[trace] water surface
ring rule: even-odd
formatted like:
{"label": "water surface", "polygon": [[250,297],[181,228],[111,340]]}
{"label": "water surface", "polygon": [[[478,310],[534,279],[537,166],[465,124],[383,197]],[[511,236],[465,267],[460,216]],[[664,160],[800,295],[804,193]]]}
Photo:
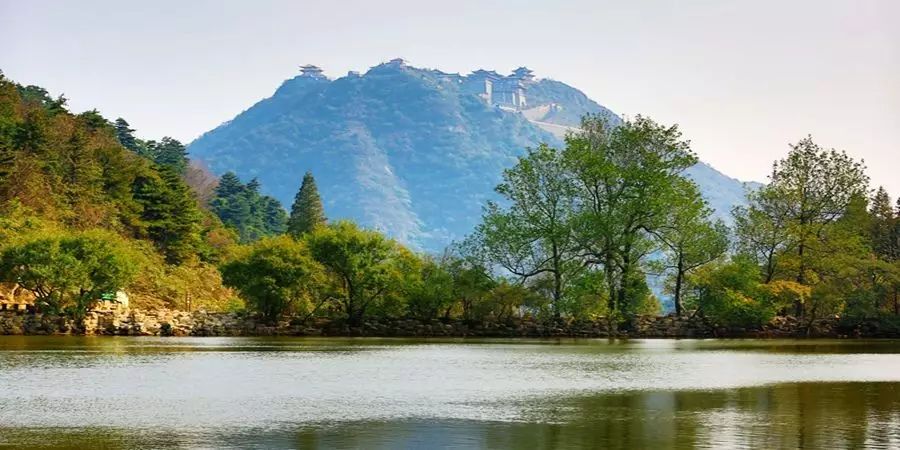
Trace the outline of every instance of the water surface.
{"label": "water surface", "polygon": [[528,448],[900,448],[900,341],[608,340],[417,340],[391,339],[51,337],[0,337],[0,447],[59,448]]}

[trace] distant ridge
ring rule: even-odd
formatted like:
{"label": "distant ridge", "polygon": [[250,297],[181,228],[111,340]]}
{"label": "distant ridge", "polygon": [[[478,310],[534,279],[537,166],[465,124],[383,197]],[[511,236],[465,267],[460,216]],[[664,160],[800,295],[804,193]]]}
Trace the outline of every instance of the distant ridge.
{"label": "distant ridge", "polygon": [[[192,156],[205,162],[217,174],[232,170],[244,179],[258,177],[265,191],[289,206],[306,169],[315,175],[329,218],[348,218],[384,231],[402,241],[426,250],[438,251],[448,243],[466,235],[479,220],[483,204],[494,196],[493,190],[503,169],[510,166],[525,149],[543,142],[559,147],[565,132],[578,126],[584,114],[600,114],[619,122],[616,115],[575,88],[556,80],[537,78],[524,66],[505,76],[492,71],[477,71],[467,76],[414,67],[397,58],[361,74],[353,72],[332,81],[323,75],[320,67],[303,65],[301,74],[283,82],[271,97],[263,99],[231,120],[202,135],[188,147]],[[701,162],[689,172],[722,218],[734,206],[743,203],[744,185]]]}

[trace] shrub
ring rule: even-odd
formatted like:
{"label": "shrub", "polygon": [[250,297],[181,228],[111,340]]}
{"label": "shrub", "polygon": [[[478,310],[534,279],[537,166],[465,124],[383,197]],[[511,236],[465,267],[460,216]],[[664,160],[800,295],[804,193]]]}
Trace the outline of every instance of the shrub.
{"label": "shrub", "polygon": [[18,283],[24,288],[34,293],[38,306],[43,310],[51,312],[65,312],[80,318],[103,294],[113,293],[127,285],[138,271],[139,258],[126,241],[114,234],[102,231],[88,231],[71,234],[39,234],[24,238],[5,249],[0,257],[0,276],[4,281]]}

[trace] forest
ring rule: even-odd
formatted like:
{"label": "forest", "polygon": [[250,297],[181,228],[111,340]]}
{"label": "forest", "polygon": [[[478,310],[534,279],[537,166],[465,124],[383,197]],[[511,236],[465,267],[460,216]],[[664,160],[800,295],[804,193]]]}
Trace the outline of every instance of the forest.
{"label": "forest", "polygon": [[18,84],[0,75],[0,281],[11,295],[30,298],[38,311],[81,316],[106,295],[123,289],[135,308],[225,311],[246,311],[267,319],[327,317],[358,325],[370,316],[485,321],[525,316],[548,319],[599,318],[621,321],[636,315],[663,314],[662,304],[648,280],[655,280],[679,316],[700,315],[717,324],[756,327],[787,314],[808,322],[831,315],[847,320],[880,319],[900,330],[900,207],[883,188],[871,188],[864,164],[841,151],[824,148],[807,135],[789,147],[761,188],[747,191],[747,206],[734,209],[728,222],[718,219],[684,171],[698,160],[677,126],[665,126],[641,115],[612,127],[600,116],[585,116],[579,132],[570,134],[561,149],[544,145],[527,151],[503,173],[496,200],[485,205],[481,223],[469,236],[437,255],[425,254],[347,220],[328,220],[312,173],[303,175],[290,211],[266,194],[256,179],[240,180],[233,172],[217,177],[189,158],[183,144],[169,137],[148,141],[137,138],[126,119],[107,120],[96,111],[70,113],[63,97],[53,98],[41,87]]}

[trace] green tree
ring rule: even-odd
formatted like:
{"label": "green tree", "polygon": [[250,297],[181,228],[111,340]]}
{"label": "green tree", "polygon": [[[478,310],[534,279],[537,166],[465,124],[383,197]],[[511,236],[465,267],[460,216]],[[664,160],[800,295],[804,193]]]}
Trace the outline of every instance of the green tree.
{"label": "green tree", "polygon": [[[849,157],[846,153],[833,150],[823,150],[808,137],[793,145],[787,157],[775,163],[769,184],[750,196],[750,205],[745,209],[736,211],[736,229],[743,248],[760,258],[765,268],[765,282],[781,279],[789,279],[801,285],[813,285],[823,282],[832,273],[830,256],[857,246],[842,238],[851,234],[831,232],[835,222],[845,215],[855,199],[865,199],[868,187],[868,179],[863,165]],[[794,307],[797,316],[803,315],[806,308],[798,302]],[[813,294],[812,301],[821,297]]]}
{"label": "green tree", "polygon": [[567,137],[564,156],[576,182],[579,209],[575,221],[575,233],[587,263],[601,267],[605,275],[610,313],[624,312],[646,298],[639,285],[643,277],[641,266],[642,259],[656,246],[649,240],[649,233],[660,229],[669,217],[670,205],[682,202],[680,186],[684,170],[696,163],[697,159],[690,150],[689,143],[683,140],[677,126],[666,127],[640,116],[611,129],[603,118],[585,117],[580,132]]}
{"label": "green tree", "polygon": [[116,137],[123,147],[136,153],[140,153],[140,147],[137,139],[133,134],[135,130],[131,128],[129,123],[124,118],[117,118],[114,123],[114,125],[116,132]]}
{"label": "green tree", "polygon": [[134,184],[134,199],[140,206],[140,216],[142,228],[141,236],[151,239],[165,256],[167,263],[178,264],[197,254],[201,243],[201,224],[202,216],[199,206],[190,189],[173,169],[163,166],[137,178]]}
{"label": "green tree", "polygon": [[434,319],[441,315],[447,317],[454,303],[453,278],[443,265],[431,258],[427,257],[418,259],[414,273],[407,277],[404,288],[406,289],[407,305],[410,314],[416,317],[429,320]]}
{"label": "green tree", "polygon": [[888,261],[897,261],[900,257],[900,219],[895,211],[889,195],[883,187],[879,187],[872,199],[870,210],[872,217],[871,235],[874,251],[880,257]]}
{"label": "green tree", "polygon": [[728,248],[727,227],[720,221],[713,222],[711,218],[712,212],[694,183],[684,179],[683,194],[678,197],[681,201],[671,206],[670,217],[655,233],[664,245],[666,257],[664,264],[667,270],[671,272],[673,280],[672,290],[676,315],[681,316],[684,309],[682,294],[686,275],[690,272],[723,256]]}
{"label": "green tree", "polygon": [[805,285],[809,280],[809,272],[814,264],[816,240],[827,226],[839,218],[846,210],[853,198],[866,195],[868,187],[868,179],[863,165],[849,157],[846,153],[833,150],[824,150],[807,137],[792,146],[787,157],[775,164],[769,183],[764,189],[771,190],[786,205],[795,251],[795,281]]}
{"label": "green tree", "polygon": [[189,162],[185,146],[179,141],[170,137],[163,137],[161,141],[149,141],[143,146],[139,147],[143,153],[142,155],[150,159],[161,166],[165,166],[170,168],[180,175],[185,175]]}
{"label": "green tree", "polygon": [[792,248],[793,244],[789,230],[790,210],[778,196],[776,192],[768,189],[762,189],[758,191],[748,193],[748,206],[737,207],[732,211],[737,248],[741,253],[753,257],[763,269],[763,276],[765,284],[773,281],[781,268],[780,264],[782,255]]}
{"label": "green tree", "polygon": [[338,288],[338,303],[351,325],[357,326],[361,324],[368,310],[387,298],[397,288],[402,276],[399,270],[399,263],[405,251],[395,242],[386,238],[378,232],[361,229],[351,222],[341,221],[328,226],[318,227],[303,237],[314,259],[324,266],[326,270],[336,281]]}
{"label": "green tree", "polygon": [[68,235],[64,234],[38,235],[6,248],[0,256],[0,276],[4,281],[16,283],[35,294],[39,306],[48,311],[66,311],[79,318],[105,293],[112,293],[126,286],[138,272],[138,259],[124,241],[112,233],[97,231],[89,231]]}
{"label": "green tree", "polygon": [[295,237],[299,237],[306,233],[310,232],[315,228],[326,223],[322,202],[318,192],[314,178],[311,172],[307,171],[304,176],[300,188],[295,197],[287,224],[288,232]]}
{"label": "green tree", "polygon": [[315,310],[322,301],[317,290],[322,282],[322,269],[311,257],[304,244],[286,237],[273,237],[263,239],[245,249],[238,256],[221,267],[222,276],[225,284],[236,289],[251,307],[271,321],[285,314],[298,311],[302,306],[316,305]]}
{"label": "green tree", "polygon": [[[447,250],[441,260],[441,265],[450,275],[452,282],[452,296],[457,305],[464,320],[473,320],[475,306],[483,302],[497,283],[485,260],[481,243],[472,237],[462,242],[452,244]],[[445,313],[446,318],[451,314],[449,308]]]}
{"label": "green tree", "polygon": [[240,180],[234,172],[228,172],[221,177],[209,203],[210,208],[226,226],[230,227],[238,232],[241,242],[253,242],[265,236],[270,236],[283,233],[286,227],[287,215],[280,203],[272,197],[260,195],[260,185],[257,179],[253,179],[245,185]]}
{"label": "green tree", "polygon": [[580,258],[579,247],[572,230],[572,216],[575,210],[576,186],[564,162],[562,153],[543,144],[519,158],[515,166],[504,171],[502,183],[495,190],[508,201],[509,206],[504,208],[495,203],[490,203],[486,209],[482,223],[476,230],[476,235],[480,237],[490,262],[498,265],[524,282],[532,278],[549,277],[552,311],[557,318],[561,315],[560,305],[569,280],[582,269],[584,265],[573,262]]}

